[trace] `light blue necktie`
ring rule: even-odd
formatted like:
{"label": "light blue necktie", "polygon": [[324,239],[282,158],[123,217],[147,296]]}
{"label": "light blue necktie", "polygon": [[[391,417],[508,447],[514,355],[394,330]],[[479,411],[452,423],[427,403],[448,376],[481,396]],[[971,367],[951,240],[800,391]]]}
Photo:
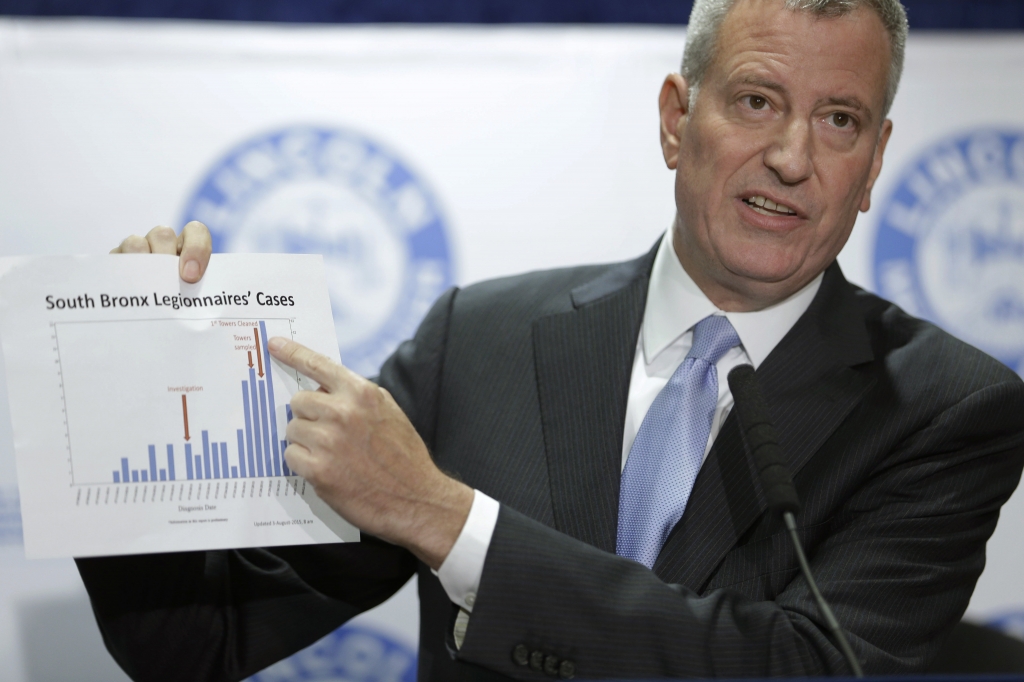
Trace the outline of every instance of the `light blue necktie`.
{"label": "light blue necktie", "polygon": [[730,349],[741,343],[730,322],[724,316],[708,316],[695,325],[691,350],[653,402],[643,420],[631,448],[621,479],[616,553],[651,568],[670,532],[682,516],[702,462],[718,398],[719,387],[716,363]]}

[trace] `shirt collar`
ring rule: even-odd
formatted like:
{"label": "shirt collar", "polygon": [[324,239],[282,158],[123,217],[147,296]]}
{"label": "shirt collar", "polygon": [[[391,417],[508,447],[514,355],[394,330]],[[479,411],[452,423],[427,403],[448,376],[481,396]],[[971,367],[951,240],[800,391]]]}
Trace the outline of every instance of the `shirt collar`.
{"label": "shirt collar", "polygon": [[821,284],[823,273],[788,298],[763,310],[744,313],[727,313],[717,308],[696,284],[682,266],[674,251],[672,243],[672,228],[669,228],[657,252],[652,269],[641,334],[645,362],[649,364],[670,345],[708,315],[718,314],[726,316],[732,324],[755,369],[762,363],[810,305]]}

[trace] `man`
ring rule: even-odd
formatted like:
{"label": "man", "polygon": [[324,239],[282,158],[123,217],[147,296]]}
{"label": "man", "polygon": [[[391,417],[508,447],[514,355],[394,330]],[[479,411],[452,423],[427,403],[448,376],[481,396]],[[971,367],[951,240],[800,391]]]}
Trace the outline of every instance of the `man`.
{"label": "man", "polygon": [[[804,506],[797,521],[815,573],[868,674],[920,671],[962,614],[984,562],[984,545],[1024,465],[1024,383],[993,359],[845,282],[835,261],[860,211],[866,211],[893,124],[885,118],[899,79],[907,24],[896,0],[699,0],[694,7],[681,75],[668,76],[660,94],[661,141],[667,166],[676,171],[677,217],[666,238],[634,262],[536,273],[447,292],[435,305],[416,334],[383,365],[377,386],[285,339],[271,341],[274,357],[321,382],[322,392],[295,395],[286,458],[327,503],[365,532],[365,543],[79,560],[108,649],[134,679],[238,680],[311,642],[353,615],[380,602],[418,571],[422,609],[420,679],[451,680],[690,676],[811,675],[849,670],[810,596],[780,521],[766,511],[763,493],[739,438],[725,375],[734,365],[752,363],[766,395]],[[209,260],[209,234],[193,222],[178,239],[166,227],[126,241],[116,250],[180,253],[183,278],[197,280]]]}

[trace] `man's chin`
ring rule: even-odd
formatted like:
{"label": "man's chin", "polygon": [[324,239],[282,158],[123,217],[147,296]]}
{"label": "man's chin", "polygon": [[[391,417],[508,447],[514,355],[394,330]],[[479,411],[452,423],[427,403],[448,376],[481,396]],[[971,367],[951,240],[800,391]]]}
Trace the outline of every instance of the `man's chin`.
{"label": "man's chin", "polygon": [[798,277],[803,263],[803,259],[765,257],[763,250],[760,254],[756,253],[750,254],[743,258],[731,258],[721,262],[731,279],[748,283],[752,287],[770,287],[774,285],[782,285]]}

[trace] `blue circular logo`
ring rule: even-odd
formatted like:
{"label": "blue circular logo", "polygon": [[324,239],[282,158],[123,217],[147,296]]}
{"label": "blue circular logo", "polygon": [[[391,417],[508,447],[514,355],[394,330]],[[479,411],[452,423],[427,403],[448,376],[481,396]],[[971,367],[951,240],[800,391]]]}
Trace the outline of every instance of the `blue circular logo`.
{"label": "blue circular logo", "polygon": [[11,544],[22,544],[22,527],[18,489],[14,485],[8,488],[0,487],[0,545]]}
{"label": "blue circular logo", "polygon": [[376,631],[353,625],[346,625],[328,635],[309,647],[249,678],[249,682],[416,682],[417,658],[413,650],[401,643]]}
{"label": "blue circular logo", "polygon": [[251,138],[226,153],[205,176],[186,205],[183,222],[198,220],[210,227],[215,252],[275,252],[318,253],[323,255],[342,360],[348,367],[364,375],[372,375],[402,340],[409,338],[435,299],[454,282],[453,269],[446,224],[437,201],[427,186],[396,155],[381,144],[350,130],[296,125]]}
{"label": "blue circular logo", "polygon": [[1005,612],[989,620],[985,624],[990,627],[1000,631],[1007,635],[1015,637],[1019,639],[1024,639],[1024,610]]}
{"label": "blue circular logo", "polygon": [[1024,131],[978,129],[944,139],[927,148],[905,169],[893,193],[882,207],[874,256],[875,290],[912,314],[930,319],[951,333],[988,352],[1024,375]]}

